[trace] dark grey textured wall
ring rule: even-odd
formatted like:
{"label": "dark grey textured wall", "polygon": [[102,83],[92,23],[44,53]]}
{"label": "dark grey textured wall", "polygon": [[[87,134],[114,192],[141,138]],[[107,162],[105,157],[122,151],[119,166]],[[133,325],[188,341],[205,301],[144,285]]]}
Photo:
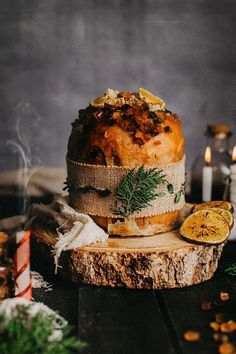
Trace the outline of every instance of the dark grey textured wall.
{"label": "dark grey textured wall", "polygon": [[67,141],[70,130],[70,123],[77,115],[78,109],[84,107],[92,97],[100,96],[107,87],[123,90],[134,90],[142,86],[165,98],[168,108],[178,113],[182,117],[187,143],[188,166],[196,153],[202,148],[204,127],[209,122],[227,121],[236,129],[236,0],[230,0],[93,0],[44,0],[38,1],[0,0],[0,29],[1,35],[0,48],[1,72],[0,96],[1,114],[0,137],[0,169],[10,168],[23,163],[18,158],[19,150],[23,147],[31,164],[63,165]]}

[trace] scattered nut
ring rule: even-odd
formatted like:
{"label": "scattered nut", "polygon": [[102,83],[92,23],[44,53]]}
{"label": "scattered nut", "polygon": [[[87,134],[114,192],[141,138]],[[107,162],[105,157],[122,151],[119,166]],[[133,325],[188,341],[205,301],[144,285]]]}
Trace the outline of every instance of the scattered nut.
{"label": "scattered nut", "polygon": [[200,335],[199,332],[195,331],[188,331],[184,333],[184,338],[185,340],[190,342],[197,341],[200,339]]}
{"label": "scattered nut", "polygon": [[213,335],[213,339],[216,341],[220,341],[221,339],[220,340],[220,336],[221,338],[220,333],[214,333]]}
{"label": "scattered nut", "polygon": [[234,350],[234,346],[231,343],[227,342],[228,343],[223,343],[219,345],[218,349],[220,354],[232,354]]}
{"label": "scattered nut", "polygon": [[201,306],[202,309],[205,310],[211,310],[212,306],[212,303],[210,302],[203,302]]}
{"label": "scattered nut", "polygon": [[211,321],[210,326],[214,331],[219,331],[220,328],[220,324],[216,322],[212,322]]}
{"label": "scattered nut", "polygon": [[220,325],[220,329],[222,333],[232,333],[234,331],[235,327],[234,321],[227,321],[229,322],[225,322]]}
{"label": "scattered nut", "polygon": [[228,301],[229,299],[229,294],[226,292],[220,292],[220,299],[223,301]]}
{"label": "scattered nut", "polygon": [[227,335],[223,334],[222,333],[221,338],[220,340],[225,343],[226,342],[228,342],[229,338]]}
{"label": "scattered nut", "polygon": [[219,313],[215,315],[215,319],[217,323],[223,323],[224,321],[223,314],[221,313]]}
{"label": "scattered nut", "polygon": [[228,342],[228,338],[229,339],[227,335],[219,333],[214,333],[213,336],[213,338],[215,341]]}

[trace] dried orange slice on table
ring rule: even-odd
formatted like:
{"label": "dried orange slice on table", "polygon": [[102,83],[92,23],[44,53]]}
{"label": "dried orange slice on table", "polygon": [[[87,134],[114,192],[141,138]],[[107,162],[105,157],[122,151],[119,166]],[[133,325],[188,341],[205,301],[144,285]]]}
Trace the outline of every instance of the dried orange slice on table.
{"label": "dried orange slice on table", "polygon": [[209,201],[211,202],[206,202],[199,204],[195,205],[193,212],[204,209],[219,208],[227,210],[233,213],[233,207],[231,203],[226,201]]}
{"label": "dried orange slice on table", "polygon": [[228,223],[224,217],[218,213],[212,210],[209,209],[205,210],[200,210],[195,212],[187,217],[183,223],[180,229],[180,233],[183,238],[188,241],[194,243],[208,245],[214,245],[222,243],[228,238],[230,232],[230,228]]}

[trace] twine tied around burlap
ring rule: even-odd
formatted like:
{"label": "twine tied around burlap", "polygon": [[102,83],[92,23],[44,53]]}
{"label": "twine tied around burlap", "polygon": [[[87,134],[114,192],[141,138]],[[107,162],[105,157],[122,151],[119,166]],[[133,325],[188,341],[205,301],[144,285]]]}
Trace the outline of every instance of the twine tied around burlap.
{"label": "twine tied around burlap", "polygon": [[[70,204],[73,208],[82,213],[97,216],[105,217],[120,218],[120,216],[113,213],[112,208],[116,204],[115,190],[121,181],[133,168],[122,166],[115,166],[95,165],[77,162],[66,157],[67,165],[68,183],[75,188],[69,191]],[[162,170],[166,180],[173,185],[173,194],[168,193],[166,184],[161,184],[157,186],[157,193],[164,192],[165,196],[158,197],[152,202],[150,206],[143,208],[140,212],[136,212],[131,215],[132,218],[148,217],[173,211],[180,210],[185,203],[183,189],[185,178],[185,155],[180,161],[169,164],[152,166],[149,168],[157,168]],[[96,191],[103,191],[107,190],[111,192],[109,195],[103,196],[99,195]],[[176,194],[179,193],[178,201],[176,203]],[[86,193],[80,190],[87,187]]]}

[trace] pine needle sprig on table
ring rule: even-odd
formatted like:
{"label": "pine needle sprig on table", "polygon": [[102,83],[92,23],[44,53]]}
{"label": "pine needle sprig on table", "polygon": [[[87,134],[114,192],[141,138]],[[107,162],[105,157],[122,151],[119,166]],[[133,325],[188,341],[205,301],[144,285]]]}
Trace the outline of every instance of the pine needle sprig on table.
{"label": "pine needle sprig on table", "polygon": [[3,326],[6,320],[3,315],[0,318],[0,353],[3,354],[47,354],[68,354],[77,353],[86,345],[76,338],[77,337],[70,336],[71,329],[68,325],[61,329],[62,333],[62,338],[58,340],[49,340],[55,330],[55,321],[56,317],[53,315],[48,316],[42,313],[38,313],[34,318],[32,322],[28,323],[27,314],[24,314],[24,311],[19,311],[19,314],[8,322],[7,327]]}
{"label": "pine needle sprig on table", "polygon": [[157,197],[162,197],[167,193],[163,192],[156,193],[156,190],[159,184],[167,184],[168,188],[167,189],[170,194],[174,193],[173,192],[173,186],[166,181],[166,176],[161,169],[154,168],[146,170],[145,170],[143,165],[137,170],[133,169],[123,178],[118,186],[115,191],[115,195],[117,200],[116,206],[112,208],[112,212],[117,215],[127,218],[134,212],[140,212],[144,208],[150,206],[152,201]]}
{"label": "pine needle sprig on table", "polygon": [[236,262],[234,263],[233,263],[229,265],[226,266],[224,270],[226,273],[232,276],[236,276]]}

